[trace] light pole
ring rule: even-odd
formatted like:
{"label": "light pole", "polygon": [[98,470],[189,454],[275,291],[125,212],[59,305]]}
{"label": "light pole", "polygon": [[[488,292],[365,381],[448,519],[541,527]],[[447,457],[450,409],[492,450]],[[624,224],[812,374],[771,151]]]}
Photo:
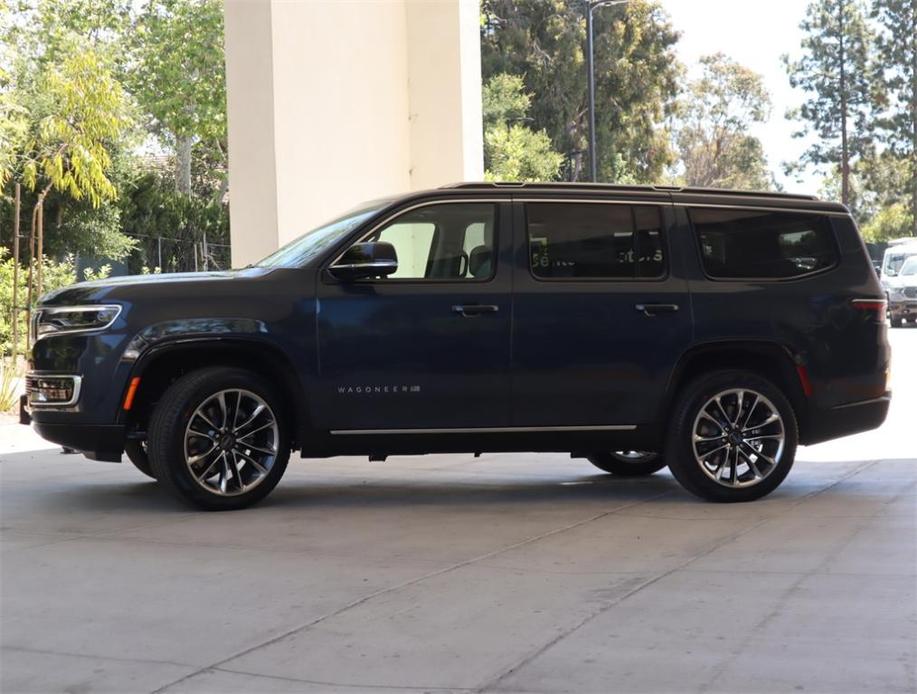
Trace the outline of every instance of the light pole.
{"label": "light pole", "polygon": [[593,11],[599,7],[625,4],[631,0],[584,0],[586,7],[587,41],[588,98],[589,144],[588,148],[590,163],[591,181],[596,183],[597,177],[596,144],[595,119],[595,85],[594,60]]}

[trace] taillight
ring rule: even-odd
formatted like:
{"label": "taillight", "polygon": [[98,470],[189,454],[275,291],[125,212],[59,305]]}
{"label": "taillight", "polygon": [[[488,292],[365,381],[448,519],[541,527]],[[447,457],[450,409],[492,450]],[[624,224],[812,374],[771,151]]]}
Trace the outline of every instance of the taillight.
{"label": "taillight", "polygon": [[872,311],[877,312],[884,316],[884,314],[887,308],[887,301],[883,299],[873,299],[861,298],[859,299],[852,299],[851,304],[855,309],[869,312]]}

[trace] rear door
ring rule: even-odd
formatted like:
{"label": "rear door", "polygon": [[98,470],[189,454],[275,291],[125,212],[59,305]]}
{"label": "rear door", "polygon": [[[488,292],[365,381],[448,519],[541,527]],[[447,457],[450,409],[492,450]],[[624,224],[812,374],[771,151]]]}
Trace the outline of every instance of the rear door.
{"label": "rear door", "polygon": [[672,255],[671,231],[674,221],[672,206],[662,197],[644,202],[520,198],[513,202],[517,233],[517,268],[515,286],[513,341],[513,409],[515,426],[627,427],[653,421],[674,364],[691,343],[692,329],[689,297],[681,263]]}

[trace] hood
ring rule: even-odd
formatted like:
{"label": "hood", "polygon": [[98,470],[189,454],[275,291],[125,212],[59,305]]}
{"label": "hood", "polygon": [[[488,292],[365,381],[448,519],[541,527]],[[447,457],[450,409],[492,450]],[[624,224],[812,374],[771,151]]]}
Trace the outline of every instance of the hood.
{"label": "hood", "polygon": [[74,305],[84,303],[92,303],[131,298],[138,295],[153,292],[159,288],[182,289],[182,285],[186,286],[189,292],[198,292],[216,284],[232,280],[256,279],[270,273],[269,269],[252,267],[238,270],[152,274],[124,276],[81,282],[42,295],[40,305]]}

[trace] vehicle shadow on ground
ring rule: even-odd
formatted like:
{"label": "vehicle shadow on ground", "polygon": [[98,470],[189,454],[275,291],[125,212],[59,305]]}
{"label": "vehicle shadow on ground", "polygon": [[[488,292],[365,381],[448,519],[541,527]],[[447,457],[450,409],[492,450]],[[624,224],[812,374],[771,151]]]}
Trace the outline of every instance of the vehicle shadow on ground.
{"label": "vehicle shadow on ground", "polygon": [[[430,507],[446,506],[488,510],[493,507],[520,506],[561,508],[587,505],[597,507],[660,499],[681,504],[720,507],[697,499],[683,490],[667,470],[644,478],[623,478],[605,474],[582,474],[572,469],[569,476],[559,475],[555,467],[548,476],[529,471],[516,479],[504,469],[496,473],[481,471],[462,473],[453,469],[446,472],[450,479],[442,479],[443,470],[400,470],[375,477],[372,473],[354,474],[354,467],[344,468],[340,477],[330,475],[326,467],[314,478],[309,477],[308,463],[293,463],[291,471],[268,497],[253,508],[260,509],[345,509]],[[125,462],[123,472],[136,475],[136,479],[101,479],[102,474],[82,477],[78,483],[69,486],[72,477],[68,475],[54,479],[52,483],[31,485],[20,470],[16,480],[2,483],[4,503],[13,507],[27,495],[30,514],[44,510],[57,512],[140,513],[158,510],[194,510],[175,499],[155,482],[142,477]],[[796,485],[792,476],[766,500],[788,499],[815,491],[810,480]],[[847,494],[842,487],[831,487],[821,492],[835,497]],[[917,462],[911,459],[894,459],[884,463]],[[11,463],[19,456],[5,456]],[[831,464],[819,461],[818,466]]]}

